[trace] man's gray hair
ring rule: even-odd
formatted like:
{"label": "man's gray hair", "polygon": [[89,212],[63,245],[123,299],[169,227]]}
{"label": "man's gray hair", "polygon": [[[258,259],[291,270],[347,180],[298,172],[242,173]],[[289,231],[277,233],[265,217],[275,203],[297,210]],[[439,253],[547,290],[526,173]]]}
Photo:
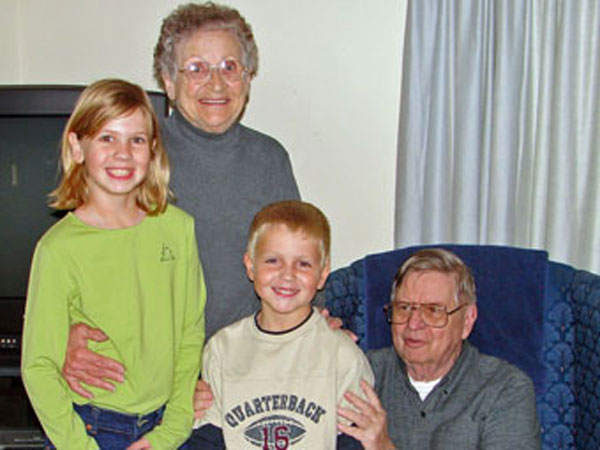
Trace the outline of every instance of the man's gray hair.
{"label": "man's gray hair", "polygon": [[416,252],[406,259],[395,275],[392,286],[391,297],[393,299],[397,290],[401,285],[406,275],[411,272],[435,271],[454,275],[457,288],[457,301],[464,299],[469,304],[474,304],[476,301],[476,288],[474,278],[471,271],[459,257],[450,251],[439,248],[428,248]]}

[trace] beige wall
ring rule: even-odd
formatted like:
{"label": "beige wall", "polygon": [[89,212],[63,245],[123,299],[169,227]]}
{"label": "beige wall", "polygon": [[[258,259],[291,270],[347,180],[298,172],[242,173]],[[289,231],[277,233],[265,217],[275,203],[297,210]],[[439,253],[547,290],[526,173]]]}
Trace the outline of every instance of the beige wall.
{"label": "beige wall", "polygon": [[19,3],[16,1],[0,1],[0,74],[0,84],[8,83],[12,83],[20,81],[19,71],[20,62],[19,55],[18,26],[19,20],[18,7]]}
{"label": "beige wall", "polygon": [[[224,2],[239,9],[253,26],[260,51],[261,64],[258,77],[254,81],[244,122],[279,139],[290,153],[303,197],[321,207],[331,220],[333,232],[333,266],[340,267],[365,254],[391,248],[393,243],[393,221],[396,149],[404,23],[406,0],[312,0],[230,0]],[[124,77],[151,89],[157,89],[151,75],[152,51],[162,19],[178,2],[162,0],[1,0],[0,5],[0,52],[2,56],[1,84],[84,84],[102,77]]]}

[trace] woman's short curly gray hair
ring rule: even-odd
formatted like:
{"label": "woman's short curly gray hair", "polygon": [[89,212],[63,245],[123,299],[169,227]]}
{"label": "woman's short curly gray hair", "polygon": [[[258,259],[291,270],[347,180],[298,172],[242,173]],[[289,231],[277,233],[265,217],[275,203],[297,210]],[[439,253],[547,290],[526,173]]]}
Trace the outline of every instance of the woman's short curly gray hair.
{"label": "woman's short curly gray hair", "polygon": [[179,6],[163,20],[158,41],[154,50],[154,61],[153,65],[154,77],[164,90],[163,74],[168,74],[172,80],[175,80],[177,72],[176,51],[178,45],[200,29],[230,29],[241,45],[243,62],[250,77],[254,77],[258,71],[258,50],[251,27],[236,9],[210,2],[204,3],[190,3]]}

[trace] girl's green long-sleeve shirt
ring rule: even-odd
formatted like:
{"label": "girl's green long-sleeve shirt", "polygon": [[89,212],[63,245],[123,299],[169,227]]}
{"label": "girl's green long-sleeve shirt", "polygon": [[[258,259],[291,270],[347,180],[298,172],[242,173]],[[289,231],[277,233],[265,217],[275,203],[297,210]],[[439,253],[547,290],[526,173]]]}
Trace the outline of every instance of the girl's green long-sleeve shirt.
{"label": "girl's green long-sleeve shirt", "polygon": [[[193,421],[193,391],[199,373],[204,333],[205,286],[199,261],[192,217],[170,204],[164,214],[149,216],[136,226],[122,229],[100,229],[84,224],[71,212],[48,230],[38,243],[34,254],[28,290],[23,339],[22,374],[29,397],[45,431],[55,446],[60,449],[97,449],[95,441],[87,435],[84,424],[73,409],[73,402],[80,404],[89,402],[99,407],[130,414],[146,414],[167,404],[162,423],[146,435],[154,449],[175,449],[188,437]],[[104,342],[89,341],[88,348],[123,363],[126,369],[124,383],[115,383],[115,392],[84,386],[95,395],[91,401],[79,396],[69,389],[61,375],[70,327],[74,323],[83,323],[102,330],[109,338]]]}

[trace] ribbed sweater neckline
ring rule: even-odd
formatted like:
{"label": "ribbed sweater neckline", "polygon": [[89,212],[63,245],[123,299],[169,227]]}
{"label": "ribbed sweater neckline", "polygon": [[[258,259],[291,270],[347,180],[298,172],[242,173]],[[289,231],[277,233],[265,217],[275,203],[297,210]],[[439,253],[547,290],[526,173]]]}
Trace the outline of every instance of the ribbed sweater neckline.
{"label": "ribbed sweater neckline", "polygon": [[190,142],[195,145],[205,142],[212,148],[230,148],[238,142],[240,133],[240,126],[239,121],[232,125],[229,129],[222,133],[210,133],[195,126],[191,123],[175,108],[170,119],[179,132],[171,137],[178,137]]}

